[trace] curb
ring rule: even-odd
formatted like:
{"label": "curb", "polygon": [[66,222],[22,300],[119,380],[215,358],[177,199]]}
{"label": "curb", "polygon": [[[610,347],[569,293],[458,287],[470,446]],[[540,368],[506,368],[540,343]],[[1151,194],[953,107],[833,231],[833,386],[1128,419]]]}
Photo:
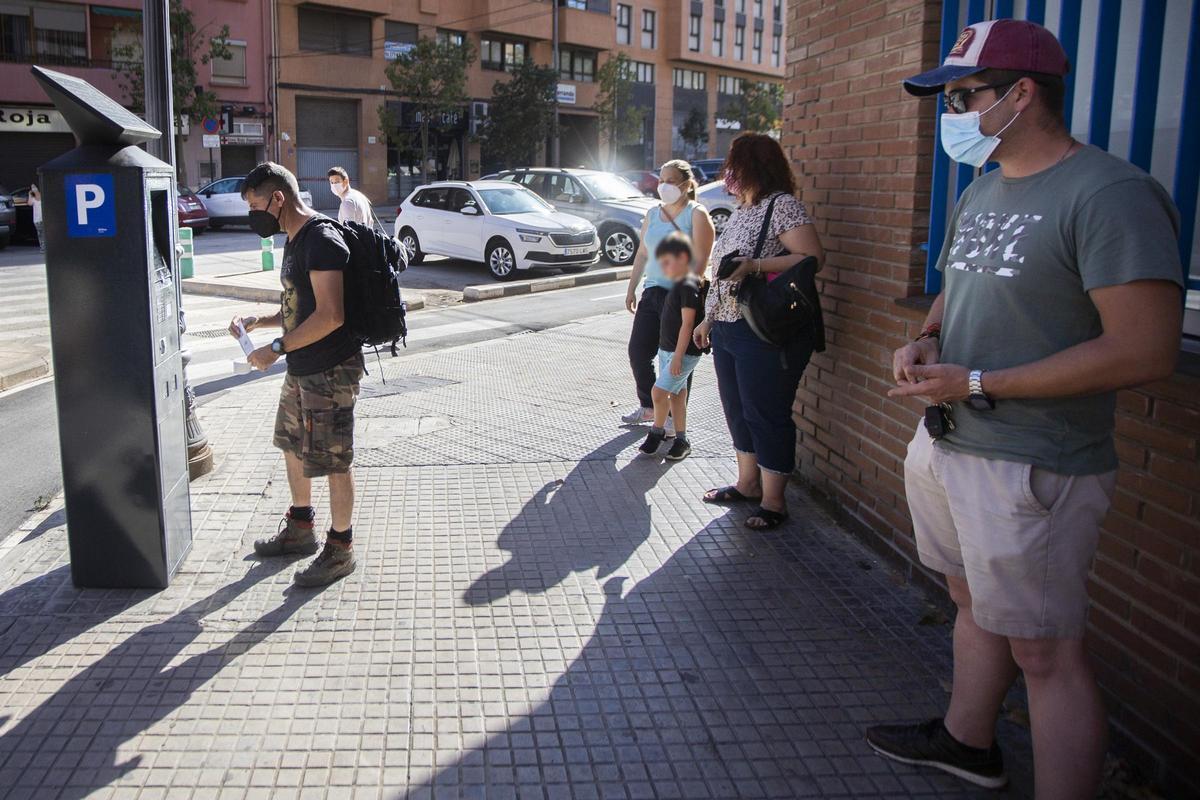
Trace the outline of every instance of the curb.
{"label": "curb", "polygon": [[590,285],[627,279],[632,273],[632,266],[600,269],[572,275],[563,275],[529,280],[468,286],[463,289],[463,302],[472,302]]}
{"label": "curb", "polygon": [[[256,304],[278,304],[280,300],[280,290],[266,288],[214,282],[191,279],[181,281],[183,292],[187,294],[220,297]],[[423,298],[406,299],[409,311],[421,310],[425,304]]]}
{"label": "curb", "polygon": [[4,392],[24,384],[46,376],[52,372],[48,359],[39,358],[37,363],[19,368],[10,372],[0,372],[0,392]]}

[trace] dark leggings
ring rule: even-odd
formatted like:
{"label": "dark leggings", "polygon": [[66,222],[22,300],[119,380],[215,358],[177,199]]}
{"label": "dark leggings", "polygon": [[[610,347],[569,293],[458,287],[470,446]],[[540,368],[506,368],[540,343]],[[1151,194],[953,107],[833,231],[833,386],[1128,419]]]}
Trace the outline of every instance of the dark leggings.
{"label": "dark leggings", "polygon": [[644,408],[653,408],[651,392],[656,379],[655,362],[659,348],[662,309],[668,294],[666,289],[652,286],[645,289],[636,308],[628,345],[628,355],[635,382],[639,403]]}

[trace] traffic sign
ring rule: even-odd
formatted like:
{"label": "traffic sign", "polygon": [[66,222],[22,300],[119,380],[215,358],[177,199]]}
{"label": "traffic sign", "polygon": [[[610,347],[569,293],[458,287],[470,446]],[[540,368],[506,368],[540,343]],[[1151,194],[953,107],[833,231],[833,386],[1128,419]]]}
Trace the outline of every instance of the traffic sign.
{"label": "traffic sign", "polygon": [[202,127],[205,133],[213,134],[218,132],[221,126],[220,121],[215,118],[207,117],[202,120]]}
{"label": "traffic sign", "polygon": [[202,141],[203,147],[213,149],[221,147],[221,138],[219,134],[204,134],[202,137]]}

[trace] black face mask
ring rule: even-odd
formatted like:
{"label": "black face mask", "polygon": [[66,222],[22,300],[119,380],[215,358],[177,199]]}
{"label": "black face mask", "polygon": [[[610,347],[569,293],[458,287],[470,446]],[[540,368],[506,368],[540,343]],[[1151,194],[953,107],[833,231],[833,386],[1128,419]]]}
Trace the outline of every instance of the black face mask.
{"label": "black face mask", "polygon": [[[280,232],[281,228],[278,216],[270,213],[269,210],[257,210],[251,209],[248,216],[248,222],[250,229],[262,238],[269,238]],[[271,208],[269,201],[267,209]]]}

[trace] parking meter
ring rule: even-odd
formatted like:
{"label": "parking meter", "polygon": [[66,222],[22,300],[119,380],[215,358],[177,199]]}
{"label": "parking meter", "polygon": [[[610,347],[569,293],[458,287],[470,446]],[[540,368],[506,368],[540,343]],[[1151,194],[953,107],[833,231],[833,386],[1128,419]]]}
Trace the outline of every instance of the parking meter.
{"label": "parking meter", "polygon": [[35,77],[75,133],[78,147],[41,166],[49,307],[63,479],[72,575],[76,586],[165,588],[191,546],[191,524],[175,249],[175,175],[173,167],[135,146],[162,134],[83,80],[34,66]]}

